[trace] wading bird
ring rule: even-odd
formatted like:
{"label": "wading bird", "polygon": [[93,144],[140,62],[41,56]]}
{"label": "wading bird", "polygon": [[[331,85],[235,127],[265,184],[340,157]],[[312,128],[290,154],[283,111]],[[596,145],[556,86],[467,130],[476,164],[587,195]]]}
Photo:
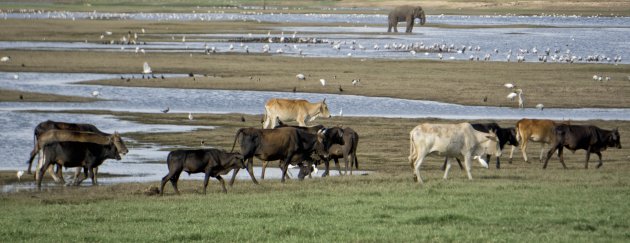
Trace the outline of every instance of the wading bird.
{"label": "wading bird", "polygon": [[144,62],[143,68],[143,72],[141,73],[146,74],[150,74],[152,73],[152,69],[151,68],[147,62]]}
{"label": "wading bird", "polygon": [[169,107],[165,107],[167,108],[160,111],[163,113],[168,113],[170,109]]}

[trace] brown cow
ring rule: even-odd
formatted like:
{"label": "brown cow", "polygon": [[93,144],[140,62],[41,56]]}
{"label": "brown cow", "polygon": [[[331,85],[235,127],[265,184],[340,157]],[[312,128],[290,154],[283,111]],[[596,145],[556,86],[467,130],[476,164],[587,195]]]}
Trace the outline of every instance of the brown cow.
{"label": "brown cow", "polygon": [[555,135],[554,129],[556,125],[560,124],[562,123],[557,123],[551,120],[543,119],[529,119],[525,118],[518,121],[515,128],[517,133],[517,139],[520,145],[520,149],[524,158],[525,162],[529,163],[526,152],[528,141],[537,142],[542,144],[541,147],[540,157],[539,157],[541,164],[543,161],[543,155],[546,146],[553,142]]}
{"label": "brown cow", "polygon": [[318,117],[330,118],[331,116],[327,105],[324,100],[316,103],[311,103],[302,99],[286,99],[272,98],[265,103],[265,112],[263,118],[263,128],[272,128],[276,126],[276,117],[282,121],[297,121],[300,126],[306,126],[306,121],[312,121]]}

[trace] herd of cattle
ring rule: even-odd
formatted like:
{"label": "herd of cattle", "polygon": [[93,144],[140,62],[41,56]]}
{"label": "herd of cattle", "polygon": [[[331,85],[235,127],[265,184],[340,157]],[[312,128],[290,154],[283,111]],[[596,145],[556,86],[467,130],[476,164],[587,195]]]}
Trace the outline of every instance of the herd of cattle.
{"label": "herd of cattle", "polygon": [[[168,174],[161,180],[160,193],[164,193],[164,186],[169,180],[178,195],[177,183],[181,173],[205,173],[204,194],[211,176],[221,181],[223,192],[227,192],[222,175],[235,170],[229,184],[232,185],[239,170],[246,169],[254,183],[258,183],[253,173],[253,156],[263,161],[261,179],[269,161],[279,160],[282,172],[281,181],[284,182],[290,165],[300,167],[298,178],[302,179],[311,174],[317,164],[325,163],[324,177],[329,174],[329,162],[333,159],[340,174],[339,158],[345,161],[345,173],[354,167],[358,169],[357,148],[359,140],[359,134],[350,127],[305,126],[307,121],[312,121],[318,117],[331,117],[325,101],[311,103],[305,100],[271,99],[265,105],[262,128],[241,128],[236,132],[231,152],[215,149],[176,150],[169,153],[167,158]],[[514,127],[504,128],[495,123],[475,124],[466,123],[452,124],[422,123],[410,131],[410,154],[408,158],[418,183],[423,183],[420,173],[421,165],[427,155],[445,157],[444,180],[447,176],[454,157],[462,168],[459,158],[463,158],[468,178],[473,179],[470,172],[472,160],[478,160],[486,169],[491,155],[496,156],[496,167],[500,168],[500,156],[505,145],[512,145],[509,160],[511,164],[514,148],[518,145],[527,163],[526,147],[529,141],[543,143],[539,159],[545,169],[551,156],[557,151],[559,159],[565,169],[562,149],[577,150],[586,150],[586,169],[592,152],[599,156],[598,168],[602,166],[602,152],[609,147],[621,148],[620,137],[618,129],[608,130],[589,125],[574,125],[539,119],[520,119]],[[73,183],[77,185],[89,176],[93,184],[97,184],[96,174],[100,165],[107,159],[120,160],[128,151],[123,140],[118,133],[111,134],[102,132],[93,125],[58,122],[48,120],[37,125],[34,131],[35,145],[30,155],[28,170],[30,175],[33,158],[39,153],[40,158],[35,177],[39,188],[44,174],[47,170],[55,181],[64,183],[61,167],[76,167]],[[297,121],[299,126],[288,126],[283,121]],[[234,152],[237,141],[241,151]],[[545,146],[550,148],[545,155]]]}

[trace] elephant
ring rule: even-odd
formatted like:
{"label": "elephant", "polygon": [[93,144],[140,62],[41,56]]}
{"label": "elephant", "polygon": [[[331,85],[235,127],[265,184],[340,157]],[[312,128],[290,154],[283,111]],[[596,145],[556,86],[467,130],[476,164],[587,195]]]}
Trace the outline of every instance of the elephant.
{"label": "elephant", "polygon": [[411,33],[413,28],[415,18],[420,18],[421,22],[419,24],[424,25],[426,21],[426,17],[423,9],[419,6],[411,6],[407,5],[405,6],[400,6],[395,8],[389,13],[388,18],[388,32],[391,32],[392,27],[394,28],[394,32],[398,32],[397,27],[398,22],[406,21],[406,33]]}

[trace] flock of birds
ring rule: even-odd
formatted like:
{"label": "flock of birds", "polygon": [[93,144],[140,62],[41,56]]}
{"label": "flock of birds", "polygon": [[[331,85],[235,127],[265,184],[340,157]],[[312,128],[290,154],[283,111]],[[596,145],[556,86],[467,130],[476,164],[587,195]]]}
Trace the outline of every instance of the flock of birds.
{"label": "flock of birds", "polygon": [[[523,97],[523,92],[522,88],[518,88],[517,86],[512,83],[506,83],[505,82],[504,87],[509,89],[512,91],[507,95],[507,99],[514,101],[516,97],[516,100],[519,108],[523,109],[525,104],[525,101]],[[542,111],[544,108],[544,106],[541,102],[534,107]]]}

